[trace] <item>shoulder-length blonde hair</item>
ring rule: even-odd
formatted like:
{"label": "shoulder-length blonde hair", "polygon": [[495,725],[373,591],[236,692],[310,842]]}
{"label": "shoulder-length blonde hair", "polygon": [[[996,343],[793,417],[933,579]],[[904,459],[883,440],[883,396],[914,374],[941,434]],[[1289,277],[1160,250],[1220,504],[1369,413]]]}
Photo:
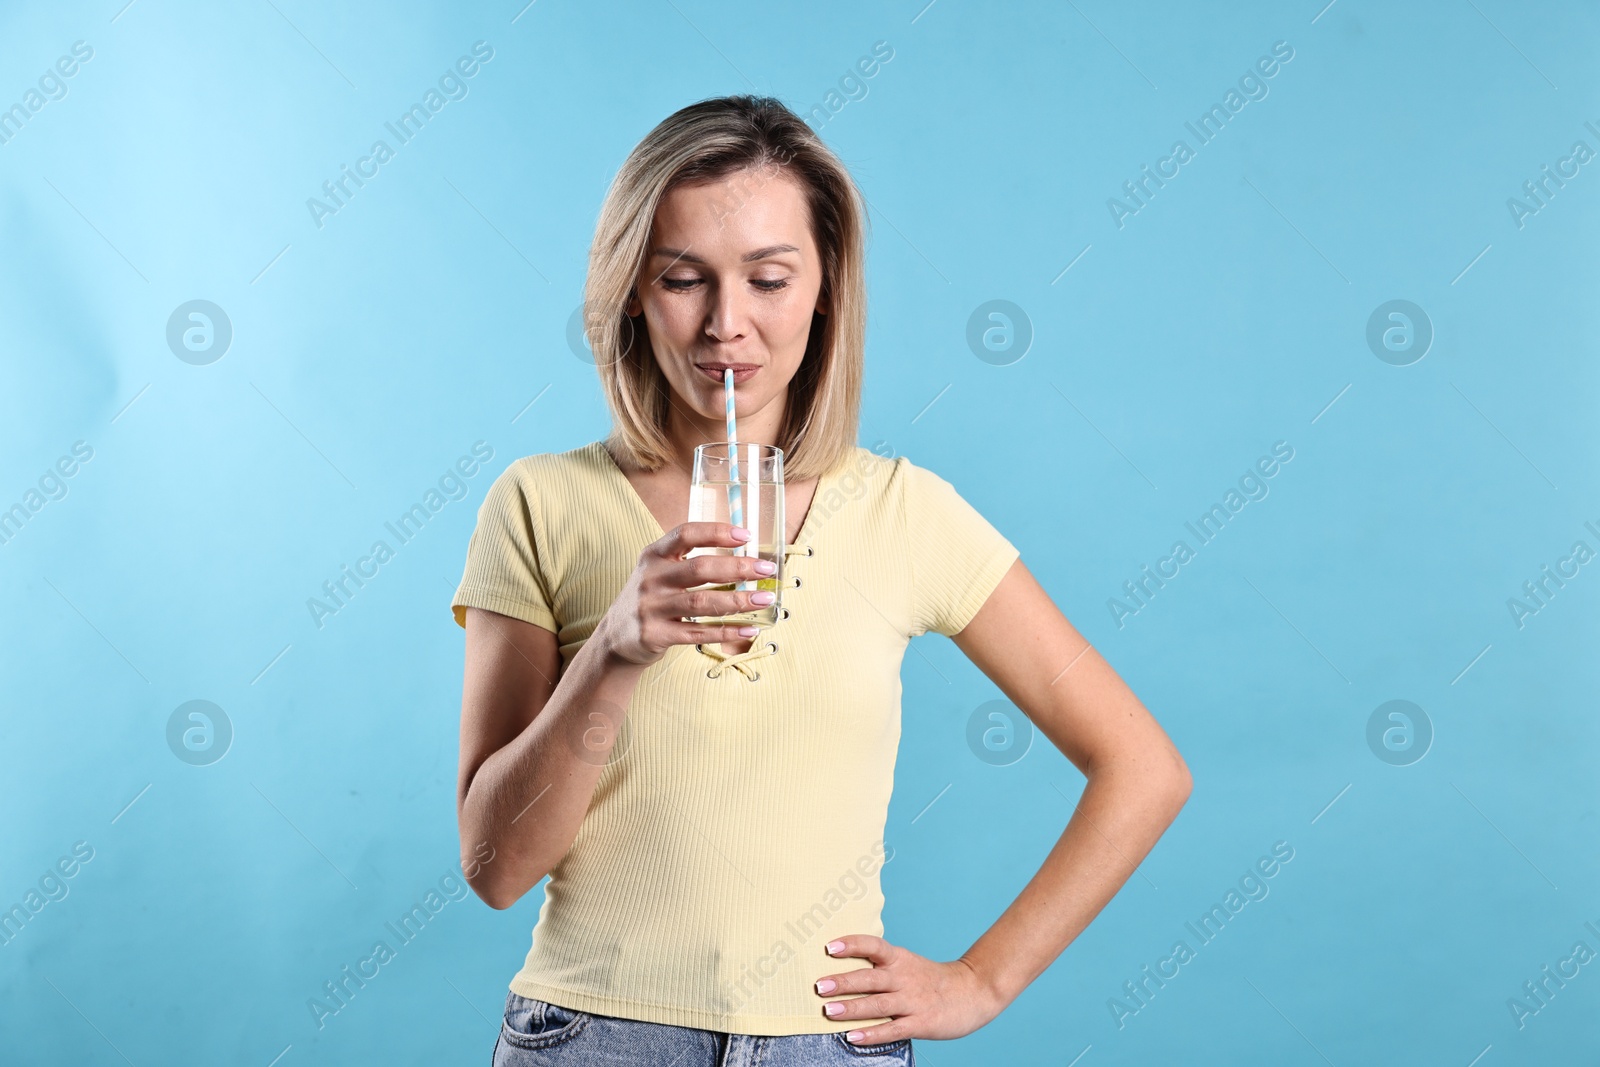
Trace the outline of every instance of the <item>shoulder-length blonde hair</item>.
{"label": "shoulder-length blonde hair", "polygon": [[[788,386],[785,420],[776,443],[783,451],[786,479],[799,481],[831,471],[857,446],[866,310],[863,199],[846,167],[804,121],[775,98],[742,95],[701,100],[668,116],[638,143],[619,170],[602,205],[590,253],[583,320],[614,424],[608,443],[638,466],[656,470],[671,454],[665,433],[671,390],[655,359],[643,316],[631,320],[625,313],[646,260],[657,208],[665,193],[678,186],[711,182],[749,171],[752,184],[786,174],[796,179],[804,190],[823,273],[821,292],[828,314],[814,313],[804,358]],[[738,210],[751,183],[740,182],[721,211],[723,217]]]}

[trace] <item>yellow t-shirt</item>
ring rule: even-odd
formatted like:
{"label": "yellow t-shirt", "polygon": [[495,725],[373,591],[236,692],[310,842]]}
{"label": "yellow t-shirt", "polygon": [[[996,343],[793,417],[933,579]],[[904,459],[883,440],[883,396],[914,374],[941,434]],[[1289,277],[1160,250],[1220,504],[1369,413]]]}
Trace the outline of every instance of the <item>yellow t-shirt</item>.
{"label": "yellow t-shirt", "polygon": [[[604,1015],[742,1034],[773,1035],[838,1032],[864,1023],[827,1019],[812,984],[820,975],[871,966],[866,959],[832,959],[823,948],[830,939],[855,932],[883,936],[879,869],[893,854],[882,842],[900,733],[901,661],[910,638],[930,630],[952,636],[968,623],[1020,553],[946,481],[900,456],[891,461],[857,446],[847,460],[820,478],[797,542],[786,551],[780,617],[741,657],[723,657],[718,646],[677,645],[643,673],[575,841],[551,873],[526,961],[509,985],[518,994]],[[481,606],[557,633],[564,669],[610,607],[645,547],[665,534],[602,443],[513,461],[486,492],[452,609],[463,627],[466,606]]]}

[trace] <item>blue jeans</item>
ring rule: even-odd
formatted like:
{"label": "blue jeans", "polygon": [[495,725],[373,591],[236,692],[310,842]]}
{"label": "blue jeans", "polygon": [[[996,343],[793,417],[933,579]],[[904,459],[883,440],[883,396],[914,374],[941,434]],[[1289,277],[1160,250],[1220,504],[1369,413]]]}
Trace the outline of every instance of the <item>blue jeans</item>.
{"label": "blue jeans", "polygon": [[493,1067],[774,1067],[872,1067],[916,1067],[910,1038],[884,1044],[856,1046],[846,1040],[843,1032],[777,1036],[742,1035],[612,1017],[580,1011],[508,992],[502,1028],[492,1056]]}

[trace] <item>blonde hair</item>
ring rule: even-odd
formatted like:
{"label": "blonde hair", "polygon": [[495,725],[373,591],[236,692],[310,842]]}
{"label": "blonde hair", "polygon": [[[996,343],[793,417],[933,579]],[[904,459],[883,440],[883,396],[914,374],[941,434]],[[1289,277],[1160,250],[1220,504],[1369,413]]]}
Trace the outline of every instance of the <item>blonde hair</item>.
{"label": "blonde hair", "polygon": [[785,418],[776,445],[783,450],[785,479],[799,481],[833,470],[856,448],[863,372],[866,299],[864,268],[865,216],[862,197],[846,167],[805,122],[775,98],[740,95],[701,100],[668,116],[637,144],[620,168],[602,204],[590,253],[583,320],[614,425],[606,443],[636,465],[653,471],[672,454],[665,432],[672,392],[655,359],[643,315],[631,320],[625,313],[647,255],[657,207],[666,193],[677,186],[713,182],[752,168],[762,174],[793,176],[803,189],[822,266],[825,315],[814,312],[805,354],[788,387]]}

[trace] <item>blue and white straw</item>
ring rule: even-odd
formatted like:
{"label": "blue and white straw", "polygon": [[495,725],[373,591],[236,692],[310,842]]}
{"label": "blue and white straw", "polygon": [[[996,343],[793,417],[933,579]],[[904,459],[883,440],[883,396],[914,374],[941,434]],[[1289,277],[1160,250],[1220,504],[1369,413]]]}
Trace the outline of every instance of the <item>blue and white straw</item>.
{"label": "blue and white straw", "polygon": [[[726,367],[724,374],[726,421],[730,464],[729,475],[730,481],[729,490],[730,520],[735,527],[744,527],[742,489],[737,454],[737,438],[735,408],[734,372],[731,367]],[[752,552],[752,542],[747,542],[734,548],[733,554],[737,556],[749,556]],[[746,580],[736,583],[735,589],[743,591],[756,588],[756,582]],[[756,532],[751,530],[753,542]]]}

